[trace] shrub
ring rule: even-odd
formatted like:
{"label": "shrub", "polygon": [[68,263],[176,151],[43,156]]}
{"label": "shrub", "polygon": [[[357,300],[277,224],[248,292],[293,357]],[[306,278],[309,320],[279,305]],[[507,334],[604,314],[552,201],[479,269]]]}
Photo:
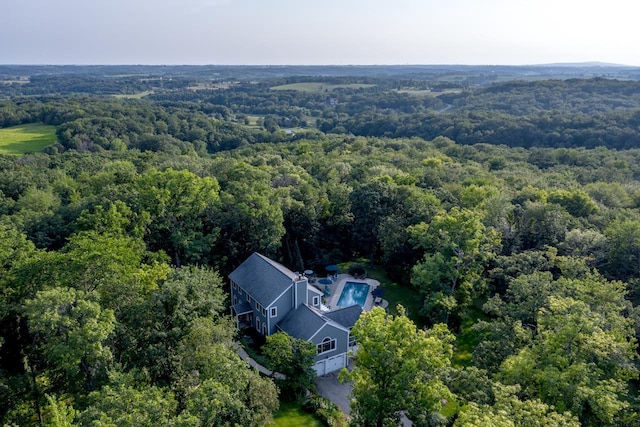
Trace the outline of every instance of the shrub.
{"label": "shrub", "polygon": [[366,270],[364,266],[360,264],[355,264],[350,266],[348,270],[348,274],[352,275],[355,278],[362,278],[362,279],[366,278]]}
{"label": "shrub", "polygon": [[348,423],[347,417],[336,404],[325,398],[318,395],[312,394],[303,402],[302,407],[305,411],[315,414],[321,421],[325,425],[329,427],[346,427]]}

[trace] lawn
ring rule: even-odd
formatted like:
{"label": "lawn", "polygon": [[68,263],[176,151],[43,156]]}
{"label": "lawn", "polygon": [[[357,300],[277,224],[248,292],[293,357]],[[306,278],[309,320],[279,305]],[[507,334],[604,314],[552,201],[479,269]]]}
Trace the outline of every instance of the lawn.
{"label": "lawn", "polygon": [[457,335],[456,339],[454,352],[452,360],[453,365],[457,367],[471,366],[471,362],[472,354],[475,348],[479,343],[482,337],[471,329],[474,324],[481,320],[489,320],[489,318],[482,310],[483,301],[475,301],[474,305],[470,307],[465,318],[462,323],[461,328],[461,332]]}
{"label": "lawn", "polygon": [[132,94],[118,94],[112,96],[119,99],[140,99],[144,97],[154,93],[153,91],[142,91],[144,92],[140,92]]}
{"label": "lawn", "polygon": [[398,89],[397,92],[419,97],[436,97],[445,93],[449,94],[454,93],[460,93],[463,91],[460,89],[445,89],[440,91],[436,91],[416,89]]}
{"label": "lawn", "polygon": [[296,83],[284,85],[276,86],[269,88],[272,90],[293,90],[305,92],[312,92],[316,93],[325,92],[330,92],[335,89],[342,88],[349,88],[354,89],[367,88],[377,86],[372,84],[331,84],[319,82],[306,82],[304,83]]}
{"label": "lawn", "polygon": [[13,155],[21,155],[31,152],[39,152],[45,147],[52,144],[56,141],[55,126],[51,126],[42,124],[27,124],[0,129],[0,154]]}
{"label": "lawn", "polygon": [[304,426],[319,427],[324,424],[313,415],[304,411],[299,403],[289,402],[280,402],[280,408],[274,417],[274,422],[271,426],[284,427],[291,427]]}

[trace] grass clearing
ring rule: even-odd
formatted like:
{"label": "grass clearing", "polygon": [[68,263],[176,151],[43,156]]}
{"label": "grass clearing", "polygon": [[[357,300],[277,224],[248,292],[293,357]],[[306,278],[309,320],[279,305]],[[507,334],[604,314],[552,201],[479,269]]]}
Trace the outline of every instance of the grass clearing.
{"label": "grass clearing", "polygon": [[464,367],[472,365],[472,354],[475,348],[480,342],[482,337],[470,328],[480,320],[490,320],[488,316],[483,311],[481,307],[485,301],[477,301],[469,309],[467,315],[463,321],[461,327],[461,331],[456,337],[454,352],[452,362],[455,367]]}
{"label": "grass clearing", "polygon": [[11,155],[22,155],[32,152],[38,152],[55,142],[57,139],[55,134],[56,130],[55,126],[40,124],[27,124],[0,129],[0,154]]}
{"label": "grass clearing", "polygon": [[262,116],[247,115],[248,120],[249,118],[249,122],[248,126],[258,126],[258,121],[265,118]]}
{"label": "grass clearing", "polygon": [[279,410],[274,416],[274,422],[271,426],[284,427],[295,427],[302,426],[319,427],[323,426],[322,422],[313,415],[304,411],[299,403],[292,402],[281,402]]}
{"label": "grass clearing", "polygon": [[26,84],[30,83],[30,80],[26,79],[28,80],[0,80],[0,84],[7,84],[5,85],[14,84],[18,84],[23,85],[21,84]]}
{"label": "grass clearing", "polygon": [[330,92],[336,89],[343,88],[357,89],[374,87],[374,84],[331,84],[319,82],[305,82],[303,83],[298,83],[276,86],[269,88],[272,90],[293,90],[305,92],[321,93],[322,92]]}
{"label": "grass clearing", "polygon": [[112,96],[119,99],[140,99],[144,97],[154,93],[153,91],[144,91],[139,93],[131,94],[118,94]]}
{"label": "grass clearing", "polygon": [[413,96],[420,97],[436,97],[445,94],[453,94],[460,93],[463,91],[460,89],[438,89],[434,90],[426,89],[428,90],[418,89],[400,89],[396,92],[406,94]]}

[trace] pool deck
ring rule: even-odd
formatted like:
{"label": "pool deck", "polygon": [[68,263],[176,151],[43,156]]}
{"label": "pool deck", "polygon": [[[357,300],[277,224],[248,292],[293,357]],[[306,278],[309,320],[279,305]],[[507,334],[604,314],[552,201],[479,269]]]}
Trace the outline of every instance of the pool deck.
{"label": "pool deck", "polygon": [[372,279],[363,279],[365,280],[356,279],[352,276],[348,274],[339,274],[337,279],[332,279],[333,281],[332,285],[327,285],[331,293],[329,297],[325,297],[324,305],[332,311],[342,308],[337,305],[339,299],[346,282],[365,283],[369,285],[370,287],[363,310],[366,311],[370,311],[374,306],[374,298],[371,293],[375,289],[380,285],[379,281]]}

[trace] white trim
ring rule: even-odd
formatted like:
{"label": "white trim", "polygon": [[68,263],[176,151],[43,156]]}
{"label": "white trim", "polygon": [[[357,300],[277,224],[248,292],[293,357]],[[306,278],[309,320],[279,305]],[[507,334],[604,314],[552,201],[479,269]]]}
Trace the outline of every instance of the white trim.
{"label": "white trim", "polygon": [[312,305],[314,306],[318,306],[320,303],[320,296],[316,295],[314,295],[312,299]]}
{"label": "white trim", "polygon": [[340,330],[347,332],[348,336],[350,334],[350,330],[329,319],[324,317],[325,316],[320,316],[325,322],[325,324],[320,327],[308,340],[311,341],[315,336],[319,334],[322,329],[328,325],[332,326]]}
{"label": "white trim", "polygon": [[329,349],[327,350],[322,351],[317,351],[317,355],[320,355],[334,351],[337,349],[337,339],[329,336],[323,338],[322,342],[316,345],[317,349],[318,350],[320,350],[321,345],[324,349],[324,344],[327,343],[329,344]]}
{"label": "white trim", "polygon": [[269,317],[272,318],[277,317],[277,306],[275,307],[270,307],[269,310]]}

